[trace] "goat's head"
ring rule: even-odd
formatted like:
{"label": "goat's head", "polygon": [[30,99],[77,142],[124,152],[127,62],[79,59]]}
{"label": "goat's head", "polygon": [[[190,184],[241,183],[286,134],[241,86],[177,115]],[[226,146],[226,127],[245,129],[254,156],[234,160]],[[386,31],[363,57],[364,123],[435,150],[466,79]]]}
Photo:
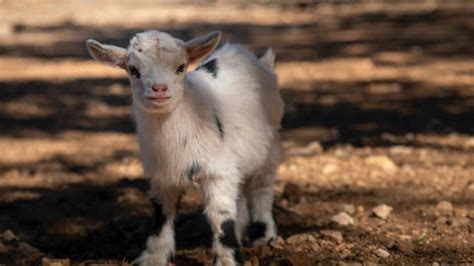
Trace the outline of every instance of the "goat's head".
{"label": "goat's head", "polygon": [[153,30],[149,30],[135,35],[131,40],[127,49],[111,45],[106,45],[90,39],[86,43],[87,49],[93,58],[99,61],[117,66],[127,71],[132,87],[134,100],[144,111],[151,112],[166,113],[172,111],[183,95],[185,84],[185,77],[188,65],[196,62],[202,59],[214,50],[220,41],[221,32],[212,32],[203,37],[194,39],[187,42],[177,39],[166,33]]}

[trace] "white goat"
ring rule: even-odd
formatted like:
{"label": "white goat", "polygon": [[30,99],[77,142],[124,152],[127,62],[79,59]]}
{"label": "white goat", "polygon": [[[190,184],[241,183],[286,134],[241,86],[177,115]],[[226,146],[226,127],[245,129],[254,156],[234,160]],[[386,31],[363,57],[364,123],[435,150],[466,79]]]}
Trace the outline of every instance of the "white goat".
{"label": "white goat", "polygon": [[[141,265],[165,265],[175,252],[174,219],[177,212],[177,203],[186,187],[195,186],[203,190],[205,201],[205,214],[213,231],[213,249],[216,265],[241,265],[239,247],[243,233],[247,230],[257,245],[276,236],[276,227],[272,216],[273,184],[280,155],[279,127],[283,112],[283,105],[273,70],[274,54],[270,49],[261,59],[240,46],[227,44],[213,53],[222,35],[218,32],[213,32],[203,37],[184,42],[166,33],[152,30],[137,34],[131,40],[127,49],[90,40],[86,42],[88,50],[94,59],[120,67],[127,70],[132,87],[133,107],[139,140],[141,158],[146,175],[151,179],[151,195],[155,212],[155,233],[148,238],[146,249],[135,261]],[[188,64],[197,63],[207,56],[204,62],[194,71],[187,73]]]}

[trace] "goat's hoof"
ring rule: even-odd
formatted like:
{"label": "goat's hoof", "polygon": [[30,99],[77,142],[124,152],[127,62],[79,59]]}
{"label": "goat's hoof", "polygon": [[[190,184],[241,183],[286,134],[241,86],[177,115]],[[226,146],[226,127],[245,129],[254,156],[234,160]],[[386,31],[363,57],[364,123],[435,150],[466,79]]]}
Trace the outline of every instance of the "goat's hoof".
{"label": "goat's hoof", "polygon": [[270,237],[271,236],[267,237],[262,237],[255,240],[251,242],[251,246],[253,247],[257,247],[262,245],[266,245],[270,243],[274,238],[275,240],[275,237]]}
{"label": "goat's hoof", "polygon": [[141,255],[134,260],[133,260],[131,264],[135,266],[170,266],[175,264],[169,264],[168,261],[167,257],[162,254],[158,253],[160,252],[151,253],[146,250],[144,251],[143,251]]}

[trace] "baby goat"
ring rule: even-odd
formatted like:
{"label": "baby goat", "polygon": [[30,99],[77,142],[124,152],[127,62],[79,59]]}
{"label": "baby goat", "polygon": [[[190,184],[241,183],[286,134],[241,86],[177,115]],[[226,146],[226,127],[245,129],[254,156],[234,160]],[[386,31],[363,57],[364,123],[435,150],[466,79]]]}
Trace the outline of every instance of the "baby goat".
{"label": "baby goat", "polygon": [[[213,232],[213,249],[216,265],[238,265],[242,263],[239,248],[244,231],[248,231],[255,245],[267,241],[276,236],[276,227],[272,216],[273,184],[280,157],[279,127],[283,112],[283,105],[273,69],[274,53],[270,50],[260,59],[239,45],[227,44],[213,52],[221,38],[221,32],[213,32],[204,37],[185,42],[163,32],[151,30],[134,35],[127,49],[103,44],[93,40],[86,41],[87,49],[94,59],[120,67],[127,71],[132,86],[133,108],[139,140],[140,154],[146,176],[150,177],[151,185],[150,195],[155,209],[155,231],[147,240],[146,250],[134,261],[141,265],[165,265],[175,252],[174,223],[179,199],[186,187],[195,186],[204,192],[204,212]],[[204,62],[195,70],[187,73],[187,69],[190,64],[198,63],[205,58]]]}

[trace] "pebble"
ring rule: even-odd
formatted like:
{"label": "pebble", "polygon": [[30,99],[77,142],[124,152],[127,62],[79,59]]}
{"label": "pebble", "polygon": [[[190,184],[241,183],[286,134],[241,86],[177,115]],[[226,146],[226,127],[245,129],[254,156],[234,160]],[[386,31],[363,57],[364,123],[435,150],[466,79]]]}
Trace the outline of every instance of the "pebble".
{"label": "pebble", "polygon": [[362,214],[363,214],[365,210],[364,206],[360,205],[358,207],[357,205],[356,212]]}
{"label": "pebble", "polygon": [[354,220],[350,215],[345,212],[341,212],[337,214],[333,216],[332,215],[331,221],[337,223],[338,225],[345,226],[354,224]]}
{"label": "pebble", "polygon": [[374,155],[367,157],[365,160],[366,163],[372,166],[380,168],[386,171],[387,172],[394,172],[398,170],[398,166],[393,162],[393,160],[388,157],[384,155]]}
{"label": "pebble", "polygon": [[472,182],[469,182],[466,188],[467,191],[474,192],[474,181],[470,181]]}
{"label": "pebble", "polygon": [[287,183],[284,188],[283,191],[282,198],[287,199],[290,204],[296,204],[300,202],[301,198],[301,191],[298,185],[291,183]]}
{"label": "pebble", "polygon": [[70,259],[66,258],[67,259],[56,259],[44,257],[42,259],[42,266],[70,266]]}
{"label": "pebble", "polygon": [[37,249],[29,244],[25,242],[20,242],[17,249],[19,252],[20,253],[27,256],[31,258],[37,257],[41,255],[41,252]]}
{"label": "pebble", "polygon": [[283,249],[284,247],[285,241],[282,237],[278,236],[277,237],[272,239],[269,243],[269,246],[275,249]]}
{"label": "pebble", "polygon": [[383,246],[389,249],[390,249],[394,246],[395,242],[393,239],[386,236],[380,236],[378,239],[380,243],[382,243]]}
{"label": "pebble", "polygon": [[348,204],[342,204],[344,205],[340,206],[339,210],[342,212],[344,212],[351,215],[355,213],[356,211],[356,209],[354,205]]}
{"label": "pebble", "polygon": [[449,219],[446,217],[440,217],[434,222],[438,225],[444,225],[448,224]]}
{"label": "pebble", "polygon": [[413,151],[414,150],[410,147],[399,145],[398,146],[394,146],[389,149],[389,153],[395,155],[407,155],[412,153]]}
{"label": "pebble", "polygon": [[379,257],[382,258],[388,258],[390,255],[390,253],[386,250],[382,248],[377,248],[379,249],[376,249],[374,253]]}
{"label": "pebble", "polygon": [[322,152],[323,150],[323,148],[321,144],[317,141],[313,141],[306,146],[302,148],[301,148],[299,153],[305,155],[310,155],[316,153]]}
{"label": "pebble", "polygon": [[372,213],[377,217],[383,219],[385,219],[389,216],[393,209],[392,207],[385,204],[380,204],[372,209]]}
{"label": "pebble", "polygon": [[1,234],[1,236],[0,237],[7,242],[12,242],[10,241],[18,240],[18,237],[9,229],[5,231]]}
{"label": "pebble", "polygon": [[455,217],[451,219],[450,224],[453,227],[459,227],[466,226],[470,224],[470,220],[469,218],[461,217]]}
{"label": "pebble", "polygon": [[266,257],[272,254],[270,247],[269,247],[265,245],[261,245],[263,246],[260,246],[260,257]]}
{"label": "pebble", "polygon": [[413,254],[414,248],[413,244],[411,242],[401,241],[397,241],[394,246],[394,248],[403,253],[408,255]]}
{"label": "pebble", "polygon": [[317,243],[313,243],[311,247],[311,248],[314,252],[318,252],[320,249],[321,248],[319,244]]}
{"label": "pebble", "polygon": [[287,199],[283,199],[279,201],[279,205],[284,208],[288,208],[289,207],[289,203]]}
{"label": "pebble", "polygon": [[436,214],[439,216],[451,216],[453,213],[453,209],[454,211],[453,205],[449,202],[444,200],[439,202],[438,203],[436,207]]}
{"label": "pebble", "polygon": [[337,164],[331,163],[329,163],[325,165],[324,166],[322,169],[322,173],[326,175],[332,174],[333,173],[339,170],[339,166]]}
{"label": "pebble", "polygon": [[0,242],[0,254],[4,253],[8,253],[9,249],[9,248],[4,245],[4,244]]}
{"label": "pebble", "polygon": [[465,209],[455,209],[454,214],[457,217],[468,217],[469,215],[469,211]]}
{"label": "pebble", "polygon": [[315,242],[317,241],[315,237],[311,234],[307,233],[303,233],[299,234],[293,235],[288,238],[287,237],[286,243],[290,244],[291,245],[299,244],[307,242]]}
{"label": "pebble", "polygon": [[324,230],[320,232],[322,233],[321,234],[328,239],[333,241],[339,244],[343,242],[343,238],[342,234],[338,231],[332,230]]}

